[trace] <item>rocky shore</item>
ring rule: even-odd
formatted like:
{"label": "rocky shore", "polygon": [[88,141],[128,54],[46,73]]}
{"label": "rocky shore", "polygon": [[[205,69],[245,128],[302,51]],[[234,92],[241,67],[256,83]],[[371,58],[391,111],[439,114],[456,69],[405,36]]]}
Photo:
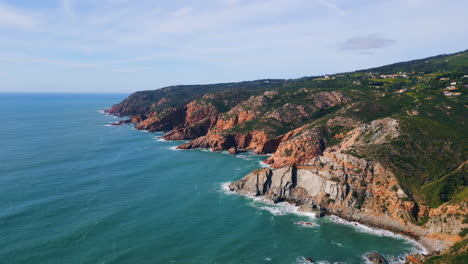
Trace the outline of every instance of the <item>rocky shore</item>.
{"label": "rocky shore", "polygon": [[[178,149],[204,148],[236,154],[247,151],[270,156],[264,161],[270,168],[256,170],[230,185],[231,190],[241,194],[259,197],[274,203],[285,201],[300,206],[301,210],[314,212],[318,215],[335,215],[348,220],[406,235],[419,241],[434,255],[465,239],[468,232],[466,188],[468,165],[465,152],[466,140],[463,130],[466,107],[446,98],[424,90],[412,90],[412,96],[394,92],[392,87],[371,85],[372,77],[358,72],[326,81],[315,79],[288,81],[282,80],[273,85],[268,81],[260,81],[188,87],[182,86],[135,93],[109,109],[105,113],[131,118],[114,124],[135,124],[136,129],[167,132],[162,136],[166,140],[187,140]],[[441,80],[426,76],[412,80],[414,86],[428,87]]]}
{"label": "rocky shore", "polygon": [[[257,154],[274,153],[264,162],[277,169],[267,168],[256,170],[228,186],[232,191],[249,196],[260,196],[274,203],[285,201],[301,206],[301,210],[315,212],[319,215],[329,214],[338,216],[344,219],[395,232],[416,239],[433,253],[442,251],[461,239],[458,233],[468,225],[462,223],[462,218],[455,212],[466,212],[466,202],[455,205],[444,205],[436,210],[417,203],[410,196],[399,184],[394,174],[379,163],[362,159],[350,154],[357,147],[372,144],[383,144],[399,136],[398,121],[390,118],[376,120],[368,124],[361,124],[348,118],[338,117],[328,121],[329,127],[338,122],[341,126],[348,126],[351,130],[345,134],[336,135],[342,141],[337,145],[326,148],[324,131],[318,128],[301,127],[276,138],[269,139],[264,131],[256,131],[245,134],[222,134],[218,133],[245,121],[255,114],[235,109],[231,111],[236,114],[229,119],[218,117],[214,108],[191,103],[184,109],[172,109],[167,120],[156,117],[135,116],[120,123],[135,123],[137,129],[157,131],[173,128],[162,137],[167,140],[194,139],[190,142],[179,145],[178,149],[209,148],[214,151],[227,150],[231,155],[251,149]],[[429,219],[423,228],[416,223],[422,219]],[[174,121],[183,125],[167,124]],[[336,95],[342,101],[346,101],[344,97]],[[454,213],[447,215],[447,210]]]}
{"label": "rocky shore", "polygon": [[[268,202],[275,203],[286,201],[299,207],[301,211],[314,213],[318,216],[334,215],[349,221],[354,221],[369,226],[387,230],[404,235],[419,242],[429,251],[429,255],[438,254],[462,238],[457,235],[466,226],[461,219],[456,217],[455,211],[460,212],[466,210],[466,203],[459,207],[449,209],[449,204],[443,207],[454,213],[449,215],[437,213],[435,209],[417,208],[417,204],[408,200],[408,196],[399,186],[393,174],[378,164],[359,159],[333,150],[325,150],[324,155],[311,160],[307,165],[288,166],[278,169],[265,168],[256,170],[228,186],[231,191],[247,196],[260,197]],[[424,228],[413,223],[417,217],[423,217],[429,213],[431,218]],[[444,217],[443,221],[435,220]]]}

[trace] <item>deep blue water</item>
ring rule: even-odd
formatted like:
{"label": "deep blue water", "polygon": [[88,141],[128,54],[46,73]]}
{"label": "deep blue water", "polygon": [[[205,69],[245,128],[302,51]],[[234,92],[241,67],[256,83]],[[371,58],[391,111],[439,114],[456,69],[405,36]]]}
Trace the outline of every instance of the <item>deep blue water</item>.
{"label": "deep blue water", "polygon": [[123,99],[125,95],[39,94],[0,94],[0,246],[0,263],[248,263],[300,263],[303,256],[324,262],[363,263],[362,256],[368,252],[377,251],[391,258],[414,250],[412,244],[401,238],[376,235],[351,226],[336,223],[327,218],[312,220],[320,226],[309,228],[294,223],[298,221],[311,221],[308,217],[289,213],[291,208],[266,205],[248,198],[224,192],[221,184],[240,178],[252,170],[258,168],[263,157],[249,154],[236,156],[199,150],[179,151],[170,149],[180,143],[158,141],[159,134],[142,133],[129,126],[104,126],[117,119],[97,112]]}

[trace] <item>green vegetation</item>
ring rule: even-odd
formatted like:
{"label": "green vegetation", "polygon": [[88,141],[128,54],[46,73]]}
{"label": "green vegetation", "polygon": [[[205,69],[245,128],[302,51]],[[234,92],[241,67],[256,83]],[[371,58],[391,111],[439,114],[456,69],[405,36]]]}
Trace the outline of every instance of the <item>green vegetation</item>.
{"label": "green vegetation", "polygon": [[390,74],[400,72],[420,72],[429,73],[445,71],[455,71],[468,72],[468,67],[466,62],[468,59],[468,53],[466,51],[448,55],[440,55],[423,59],[415,60],[407,62],[402,62],[385,66],[380,67],[371,69],[359,71],[360,72],[366,72],[370,71],[375,72],[379,72],[385,74]]}
{"label": "green vegetation", "polygon": [[454,126],[450,127],[425,117],[402,117],[400,120],[402,135],[389,143],[362,147],[356,151],[365,157],[377,160],[388,166],[395,173],[399,180],[400,184],[422,200],[426,202],[432,207],[436,207],[442,203],[448,201],[455,195],[464,193],[467,182],[466,168],[454,172],[467,157],[467,138]]}
{"label": "green vegetation", "polygon": [[[140,114],[144,115],[154,111],[160,111],[168,108],[181,106],[195,100],[201,99],[204,95],[228,90],[232,93],[230,99],[235,99],[241,101],[257,90],[261,91],[270,88],[290,82],[287,80],[275,80],[270,79],[266,80],[260,80],[247,82],[214,84],[202,85],[183,85],[171,86],[159,89],[147,91],[140,91],[132,94],[116,106],[113,112],[122,115],[135,115]],[[228,110],[229,106],[218,101],[214,104],[219,107],[222,112]],[[164,98],[166,100],[159,101]]]}
{"label": "green vegetation", "polygon": [[428,201],[430,206],[436,207],[443,203],[447,202],[451,200],[455,197],[459,200],[468,198],[468,166],[463,164],[462,168],[458,168],[454,171],[446,175],[439,179],[429,183],[423,186],[422,191]]}

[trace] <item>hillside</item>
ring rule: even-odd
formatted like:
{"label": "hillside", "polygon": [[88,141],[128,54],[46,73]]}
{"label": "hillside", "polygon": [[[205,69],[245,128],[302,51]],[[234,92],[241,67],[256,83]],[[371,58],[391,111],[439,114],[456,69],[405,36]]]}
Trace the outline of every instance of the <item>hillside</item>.
{"label": "hillside", "polygon": [[[326,180],[323,186],[336,185],[336,192],[331,193],[329,188],[313,190],[293,182],[286,194],[282,191],[273,200],[288,200],[300,204],[306,204],[346,218],[417,236],[428,245],[435,244],[434,249],[444,249],[465,237],[468,226],[465,220],[468,195],[467,183],[468,117],[468,51],[447,55],[443,55],[354,72],[289,80],[262,80],[249,82],[168,87],[152,91],[136,92],[106,111],[111,114],[132,117],[128,122],[135,122],[137,128],[152,131],[168,131],[163,137],[169,140],[191,140],[178,147],[182,149],[210,148],[216,151],[228,150],[231,154],[249,150],[262,154],[273,154],[265,162],[275,169],[292,168],[303,173],[317,175]],[[240,192],[248,192],[247,185],[236,185],[232,187]],[[382,218],[391,221],[391,226],[378,225]],[[274,171],[264,174],[274,177]],[[254,193],[262,197],[266,193]]]}

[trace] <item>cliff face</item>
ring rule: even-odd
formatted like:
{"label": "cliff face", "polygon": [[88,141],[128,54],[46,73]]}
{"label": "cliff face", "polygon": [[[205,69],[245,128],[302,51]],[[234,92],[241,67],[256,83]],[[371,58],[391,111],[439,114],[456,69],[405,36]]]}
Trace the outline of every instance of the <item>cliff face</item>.
{"label": "cliff face", "polygon": [[294,164],[303,164],[312,158],[323,154],[326,143],[326,138],[324,128],[312,128],[302,127],[290,132],[289,132],[281,138],[281,141],[273,156],[267,159],[265,163],[269,164],[274,168],[280,168],[286,166],[290,166]]}
{"label": "cliff face", "polygon": [[168,140],[179,140],[194,139],[198,137],[206,134],[212,126],[216,123],[219,113],[216,108],[216,107],[210,104],[202,104],[195,102],[190,102],[185,108],[185,112],[183,116],[183,120],[178,124],[174,126],[170,132],[164,135],[164,138]]}
{"label": "cliff face", "polygon": [[[357,221],[402,233],[418,238],[429,248],[435,250],[440,250],[462,239],[459,234],[468,224],[463,223],[462,212],[466,212],[466,203],[454,205],[446,204],[436,209],[430,209],[413,201],[399,183],[394,174],[379,163],[355,157],[346,153],[356,147],[365,144],[384,144],[399,134],[397,121],[393,119],[384,119],[371,122],[371,124],[359,126],[348,133],[342,143],[336,146],[327,148],[320,154],[313,158],[306,160],[300,165],[287,166],[280,169],[274,170],[268,168],[255,171],[229,186],[232,191],[251,196],[260,196],[271,202],[287,201],[301,205],[301,209],[315,211],[319,214],[325,212],[339,216],[349,220]],[[430,219],[423,227],[415,224],[424,219]]]}
{"label": "cliff face", "polygon": [[[222,114],[218,114],[217,118],[211,120],[210,125],[210,129],[204,133],[199,134],[197,139],[178,147],[182,149],[205,148],[210,148],[214,150],[226,150],[233,147],[241,149],[252,150],[257,153],[273,153],[277,151],[278,147],[283,141],[287,140],[305,130],[305,128],[300,128],[282,135],[277,135],[270,130],[253,127],[258,123],[263,124],[270,121],[274,123],[275,121],[284,124],[290,124],[296,122],[301,119],[306,119],[318,111],[349,102],[349,98],[338,92],[322,92],[310,95],[308,99],[312,100],[314,104],[308,109],[301,105],[294,105],[287,103],[281,107],[272,110],[267,107],[270,103],[277,101],[278,93],[274,91],[268,91],[260,95],[251,97],[245,101],[237,105],[227,112]],[[295,152],[295,155],[289,159],[289,163],[296,163],[304,160],[304,156],[310,157],[321,153],[323,146],[320,146],[320,132],[315,130],[311,131],[308,130],[301,139],[304,142],[311,137],[316,137],[318,141],[309,146]],[[288,162],[282,160],[281,164],[275,166],[280,167]],[[189,115],[186,122],[191,122],[192,118]],[[193,139],[190,136],[183,139]],[[249,125],[254,128],[248,128]]]}

